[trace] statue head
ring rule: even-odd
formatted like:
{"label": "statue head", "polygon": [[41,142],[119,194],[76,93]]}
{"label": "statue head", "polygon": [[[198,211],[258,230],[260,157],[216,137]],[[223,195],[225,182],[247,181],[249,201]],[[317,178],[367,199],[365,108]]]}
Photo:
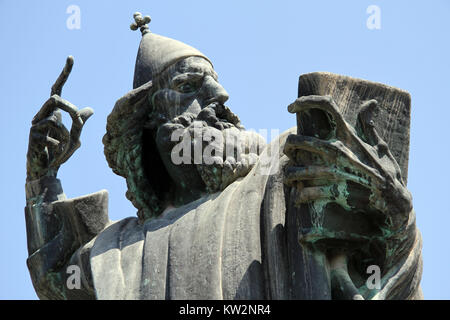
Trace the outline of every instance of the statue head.
{"label": "statue head", "polygon": [[[218,77],[209,59],[198,50],[181,42],[149,32],[147,24],[151,18],[135,14],[135,22],[130,28],[135,29],[140,28],[143,35],[137,55],[133,85],[134,89],[116,102],[114,109],[108,117],[107,131],[103,139],[107,161],[114,172],[126,178],[128,188],[127,197],[137,209],[141,221],[160,215],[166,207],[182,205],[197,199],[203,195],[221,190],[238,178],[248,173],[252,164],[246,160],[245,165],[230,158],[219,159],[212,165],[201,163],[190,163],[176,164],[171,157],[173,149],[179,142],[172,139],[172,135],[175,131],[187,133],[192,138],[194,128],[212,136],[233,136],[249,144],[256,144],[257,155],[265,144],[263,137],[244,130],[237,116],[224,104],[228,99],[228,94],[218,81]],[[248,155],[249,149],[243,148],[242,153]],[[225,138],[220,140],[225,144]]]}

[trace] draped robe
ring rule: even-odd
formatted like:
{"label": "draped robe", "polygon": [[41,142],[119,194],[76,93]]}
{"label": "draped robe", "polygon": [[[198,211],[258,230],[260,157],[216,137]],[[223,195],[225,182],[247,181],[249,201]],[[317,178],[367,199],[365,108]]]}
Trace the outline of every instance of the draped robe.
{"label": "draped robe", "polygon": [[[283,169],[289,161],[282,151],[287,134],[296,132],[294,128],[280,136],[279,144],[272,143],[248,175],[237,180],[221,192],[204,196],[196,201],[167,211],[160,217],[139,224],[138,218],[132,217],[115,222],[108,220],[107,191],[101,191],[81,198],[65,199],[58,180],[47,182],[47,193],[42,197],[43,181],[35,181],[27,185],[27,198],[31,199],[26,208],[27,231],[30,256],[27,261],[32,280],[39,297],[43,299],[286,299],[331,299],[329,271],[324,261],[320,261],[298,242],[298,220],[291,208],[292,190],[283,184]],[[414,299],[423,297],[419,285],[422,269],[420,232],[416,229],[414,212],[410,212],[408,224],[402,229],[403,241],[395,255],[395,261],[382,271],[381,288],[375,291],[364,291],[367,299]],[[80,266],[80,289],[69,289],[67,284],[71,276],[67,271],[70,265]],[[50,230],[42,230],[45,221],[52,222]]]}

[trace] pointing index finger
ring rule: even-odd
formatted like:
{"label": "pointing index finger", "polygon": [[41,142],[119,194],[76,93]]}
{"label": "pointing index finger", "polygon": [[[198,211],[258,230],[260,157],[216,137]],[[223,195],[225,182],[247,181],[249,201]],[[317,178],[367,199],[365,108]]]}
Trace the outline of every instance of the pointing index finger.
{"label": "pointing index finger", "polygon": [[47,117],[59,107],[54,103],[56,102],[61,105],[66,107],[61,109],[68,111],[72,115],[72,111],[74,106],[68,103],[65,99],[63,103],[54,97],[61,96],[62,89],[72,69],[74,61],[73,57],[69,56],[66,60],[66,63],[64,67],[59,76],[53,85],[51,89],[51,98],[44,103],[44,104],[34,117],[32,121],[33,125]]}
{"label": "pointing index finger", "polygon": [[73,56],[68,56],[66,60],[66,63],[64,67],[59,76],[53,85],[51,89],[51,96],[56,95],[54,94],[61,95],[62,89],[69,76],[73,66],[74,61]]}

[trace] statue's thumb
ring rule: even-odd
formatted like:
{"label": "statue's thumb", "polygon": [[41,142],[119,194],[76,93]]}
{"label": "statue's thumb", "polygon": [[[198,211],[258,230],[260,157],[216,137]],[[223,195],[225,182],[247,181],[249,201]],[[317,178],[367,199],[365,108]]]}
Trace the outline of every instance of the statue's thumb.
{"label": "statue's thumb", "polygon": [[374,118],[378,111],[378,104],[376,100],[369,100],[362,105],[360,111],[358,115],[358,124],[361,130],[364,135],[366,142],[373,146],[378,144],[380,142],[380,138],[376,131],[374,123]]}
{"label": "statue's thumb", "polygon": [[83,124],[93,115],[94,111],[92,108],[88,107],[87,107],[78,111],[79,116],[81,119],[83,123]]}

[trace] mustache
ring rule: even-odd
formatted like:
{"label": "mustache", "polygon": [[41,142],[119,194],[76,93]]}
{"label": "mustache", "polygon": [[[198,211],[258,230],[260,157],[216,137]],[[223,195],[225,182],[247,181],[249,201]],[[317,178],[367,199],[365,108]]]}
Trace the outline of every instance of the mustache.
{"label": "mustache", "polygon": [[239,117],[234,113],[232,112],[230,108],[222,104],[218,103],[212,103],[206,108],[210,108],[215,111],[216,118],[220,121],[234,125],[236,127],[242,127],[240,121]]}
{"label": "mustache", "polygon": [[204,108],[196,115],[189,113],[179,116],[169,122],[184,125],[182,126],[187,127],[195,121],[200,121],[204,122],[209,126],[214,127],[217,129],[222,130],[234,127],[240,130],[244,130],[244,128],[241,124],[239,117],[234,113],[232,112],[230,108],[222,104],[217,102],[213,102]]}

